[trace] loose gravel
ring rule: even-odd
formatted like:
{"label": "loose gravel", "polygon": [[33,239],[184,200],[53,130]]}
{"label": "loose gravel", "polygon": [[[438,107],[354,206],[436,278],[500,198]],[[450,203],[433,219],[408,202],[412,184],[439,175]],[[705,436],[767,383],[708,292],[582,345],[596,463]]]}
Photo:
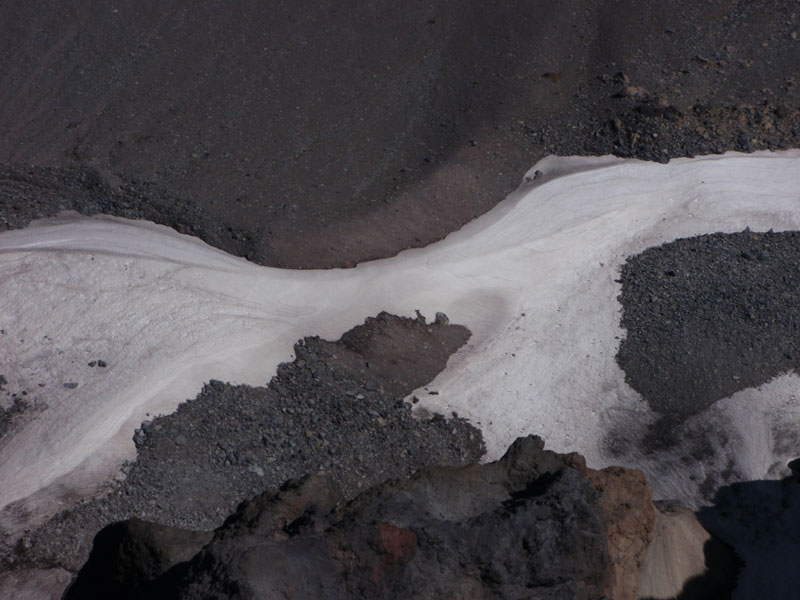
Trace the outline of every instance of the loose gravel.
{"label": "loose gravel", "polygon": [[470,336],[466,328],[395,317],[383,313],[345,335],[341,342],[329,342],[312,336],[297,342],[294,361],[282,364],[267,388],[210,381],[195,399],[185,402],[173,414],[153,418],[136,431],[137,460],[124,466],[125,479],[109,487],[105,496],[60,514],[35,531],[26,534],[13,549],[5,548],[6,566],[61,566],[75,571],[87,558],[93,535],[106,524],[132,517],[195,530],[215,529],[243,500],[307,473],[326,473],[340,485],[347,497],[389,478],[407,477],[428,464],[461,465],[476,462],[485,451],[480,431],[461,418],[436,415],[429,419],[414,418],[404,396],[433,377],[445,364],[448,356]]}

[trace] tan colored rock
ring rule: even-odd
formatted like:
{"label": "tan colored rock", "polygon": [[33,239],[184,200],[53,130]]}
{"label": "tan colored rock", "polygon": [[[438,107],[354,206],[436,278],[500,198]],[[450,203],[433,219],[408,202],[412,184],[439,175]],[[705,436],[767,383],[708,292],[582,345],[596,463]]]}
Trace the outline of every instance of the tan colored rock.
{"label": "tan colored rock", "polygon": [[639,597],[659,600],[674,598],[679,595],[687,581],[706,572],[706,565],[704,547],[712,537],[701,525],[691,510],[678,505],[656,502],[654,535],[638,574]]}

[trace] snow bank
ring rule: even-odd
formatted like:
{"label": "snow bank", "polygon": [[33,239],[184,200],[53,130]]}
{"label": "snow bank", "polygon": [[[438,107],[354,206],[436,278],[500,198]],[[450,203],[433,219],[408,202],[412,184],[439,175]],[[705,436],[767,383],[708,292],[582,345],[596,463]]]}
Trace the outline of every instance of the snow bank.
{"label": "snow bank", "polygon": [[[0,443],[0,502],[5,530],[12,530],[92,491],[134,453],[132,432],[148,415],[172,411],[183,400],[194,396],[209,377],[254,385],[267,383],[279,362],[290,359],[293,341],[311,333],[332,339],[381,310],[412,317],[416,308],[431,316],[438,310],[473,330],[473,338],[429,387],[438,396],[419,389],[417,410],[459,413],[483,429],[490,459],[496,459],[517,435],[540,434],[554,451],[581,451],[594,468],[613,463],[642,468],[651,476],[658,495],[697,505],[702,478],[721,470],[721,456],[688,467],[680,460],[692,440],[662,456],[641,453],[634,444],[610,457],[608,436],[634,440],[656,417],[628,385],[614,358],[619,341],[618,266],[631,254],[675,238],[716,231],[800,229],[800,151],[672,160],[668,165],[613,159],[546,159],[533,168],[520,189],[487,214],[434,245],[346,270],[297,272],[255,266],[162,226],[107,217],[52,219],[27,229],[0,234],[0,349],[0,372],[9,380],[5,390],[26,391],[28,401],[38,397],[39,409]],[[737,451],[739,473],[751,477],[778,476],[785,458],[787,418],[797,421],[798,377],[786,375],[760,390],[746,390],[693,418],[687,434],[707,436],[723,427],[729,436],[717,444],[719,452]],[[87,366],[100,358],[107,367]]]}

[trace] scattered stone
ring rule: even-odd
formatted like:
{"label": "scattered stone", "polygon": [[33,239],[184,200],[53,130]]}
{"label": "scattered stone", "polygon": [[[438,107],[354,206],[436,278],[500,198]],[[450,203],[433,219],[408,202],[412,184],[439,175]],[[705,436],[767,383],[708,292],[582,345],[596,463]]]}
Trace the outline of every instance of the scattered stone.
{"label": "scattered stone", "polygon": [[75,382],[67,382],[63,384],[63,387],[67,389],[75,389],[77,388],[79,384]]}
{"label": "scattered stone", "polygon": [[613,97],[620,98],[646,98],[650,95],[644,87],[638,86],[625,85],[620,91],[616,93]]}
{"label": "scattered stone", "polygon": [[143,429],[139,428],[134,432],[133,440],[137,448],[143,446],[145,442],[146,435]]}

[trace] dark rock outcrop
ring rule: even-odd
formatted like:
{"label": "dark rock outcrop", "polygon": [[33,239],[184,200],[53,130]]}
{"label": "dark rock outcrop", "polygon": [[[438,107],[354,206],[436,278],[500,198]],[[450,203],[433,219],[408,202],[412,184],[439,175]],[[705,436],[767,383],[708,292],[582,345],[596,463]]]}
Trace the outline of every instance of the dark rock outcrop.
{"label": "dark rock outcrop", "polygon": [[[636,597],[636,576],[653,529],[653,510],[649,485],[641,472],[612,468],[597,472],[587,468],[581,455],[547,452],[541,439],[531,436],[518,439],[499,462],[458,468],[429,468],[406,480],[392,480],[370,489],[345,505],[339,489],[322,475],[288,482],[278,493],[267,492],[245,503],[213,535],[213,539],[190,560],[170,567],[166,561],[157,575],[150,555],[140,553],[141,566],[126,564],[126,575],[139,574],[138,582],[129,578],[116,590],[101,588],[107,597],[130,598],[519,598],[523,597],[599,599],[605,595],[619,600]],[[108,573],[120,570],[106,562],[108,556],[122,557],[121,546],[148,548],[157,556],[162,549],[148,546],[160,537],[147,527],[116,524],[98,534],[92,554],[67,596],[68,600],[97,597],[98,585],[108,585]],[[125,531],[116,549],[107,544],[113,532]],[[139,531],[148,537],[146,543],[130,539]],[[195,549],[193,536],[186,551]]]}

